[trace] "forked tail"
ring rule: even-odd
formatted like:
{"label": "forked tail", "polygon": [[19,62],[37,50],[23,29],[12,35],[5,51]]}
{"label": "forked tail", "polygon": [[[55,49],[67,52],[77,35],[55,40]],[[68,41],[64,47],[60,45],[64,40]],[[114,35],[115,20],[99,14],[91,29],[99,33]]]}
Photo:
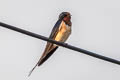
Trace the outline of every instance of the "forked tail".
{"label": "forked tail", "polygon": [[31,75],[34,70],[38,65],[38,62],[29,73],[28,77]]}

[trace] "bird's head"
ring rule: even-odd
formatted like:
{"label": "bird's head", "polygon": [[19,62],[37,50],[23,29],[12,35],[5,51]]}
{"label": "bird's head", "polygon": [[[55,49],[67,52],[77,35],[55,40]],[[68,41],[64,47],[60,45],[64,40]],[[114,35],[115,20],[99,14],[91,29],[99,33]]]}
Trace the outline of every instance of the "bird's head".
{"label": "bird's head", "polygon": [[71,14],[68,12],[63,12],[59,15],[59,19],[63,20],[64,21],[69,24],[71,24],[71,20],[70,22],[71,18]]}
{"label": "bird's head", "polygon": [[67,20],[68,18],[70,21],[71,17],[71,14],[68,12],[63,12],[59,15],[59,19]]}

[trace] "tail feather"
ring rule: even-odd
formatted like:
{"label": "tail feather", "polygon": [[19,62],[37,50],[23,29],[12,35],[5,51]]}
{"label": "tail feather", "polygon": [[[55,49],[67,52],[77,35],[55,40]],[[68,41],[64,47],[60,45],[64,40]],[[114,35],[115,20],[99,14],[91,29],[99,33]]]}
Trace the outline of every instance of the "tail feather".
{"label": "tail feather", "polygon": [[56,50],[58,47],[57,45],[56,47],[49,52],[45,57],[38,62],[38,66],[39,66],[45,62]]}
{"label": "tail feather", "polygon": [[31,75],[34,70],[38,65],[38,62],[29,73],[28,77]]}
{"label": "tail feather", "polygon": [[56,47],[49,52],[46,56],[41,59],[40,57],[40,60],[38,62],[29,73],[28,78],[30,76],[36,67],[41,65],[54,53],[58,47],[57,45]]}

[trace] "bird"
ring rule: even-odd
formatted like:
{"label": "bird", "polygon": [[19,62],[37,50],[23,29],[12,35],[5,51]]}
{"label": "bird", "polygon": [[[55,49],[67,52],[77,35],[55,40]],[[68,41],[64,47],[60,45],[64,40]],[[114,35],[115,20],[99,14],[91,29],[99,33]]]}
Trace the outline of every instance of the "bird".
{"label": "bird", "polygon": [[[71,33],[71,28],[72,24],[71,19],[71,14],[68,12],[62,12],[59,16],[57,21],[53,28],[49,37],[49,39],[53,39],[53,40],[61,42],[65,42],[67,40]],[[48,41],[45,49],[42,55],[37,63],[30,72],[28,76],[30,76],[33,71],[37,66],[41,66],[53,53],[57,50],[59,46],[55,44],[49,42]]]}

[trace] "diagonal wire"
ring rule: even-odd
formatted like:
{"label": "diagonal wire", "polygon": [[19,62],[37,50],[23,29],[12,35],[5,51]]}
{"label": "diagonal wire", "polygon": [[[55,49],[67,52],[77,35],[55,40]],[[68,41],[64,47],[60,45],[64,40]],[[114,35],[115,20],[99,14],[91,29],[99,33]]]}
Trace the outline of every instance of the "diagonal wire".
{"label": "diagonal wire", "polygon": [[0,26],[6,28],[19,32],[27,35],[32,37],[37,38],[42,40],[47,41],[51,43],[57,44],[58,45],[72,50],[77,51],[90,56],[101,59],[105,61],[106,61],[116,64],[120,65],[120,61],[114,59],[101,55],[88,51],[74,46],[70,45],[69,44],[56,41],[43,36],[35,33],[33,33],[29,31],[18,28],[14,26],[13,26],[0,22]]}

